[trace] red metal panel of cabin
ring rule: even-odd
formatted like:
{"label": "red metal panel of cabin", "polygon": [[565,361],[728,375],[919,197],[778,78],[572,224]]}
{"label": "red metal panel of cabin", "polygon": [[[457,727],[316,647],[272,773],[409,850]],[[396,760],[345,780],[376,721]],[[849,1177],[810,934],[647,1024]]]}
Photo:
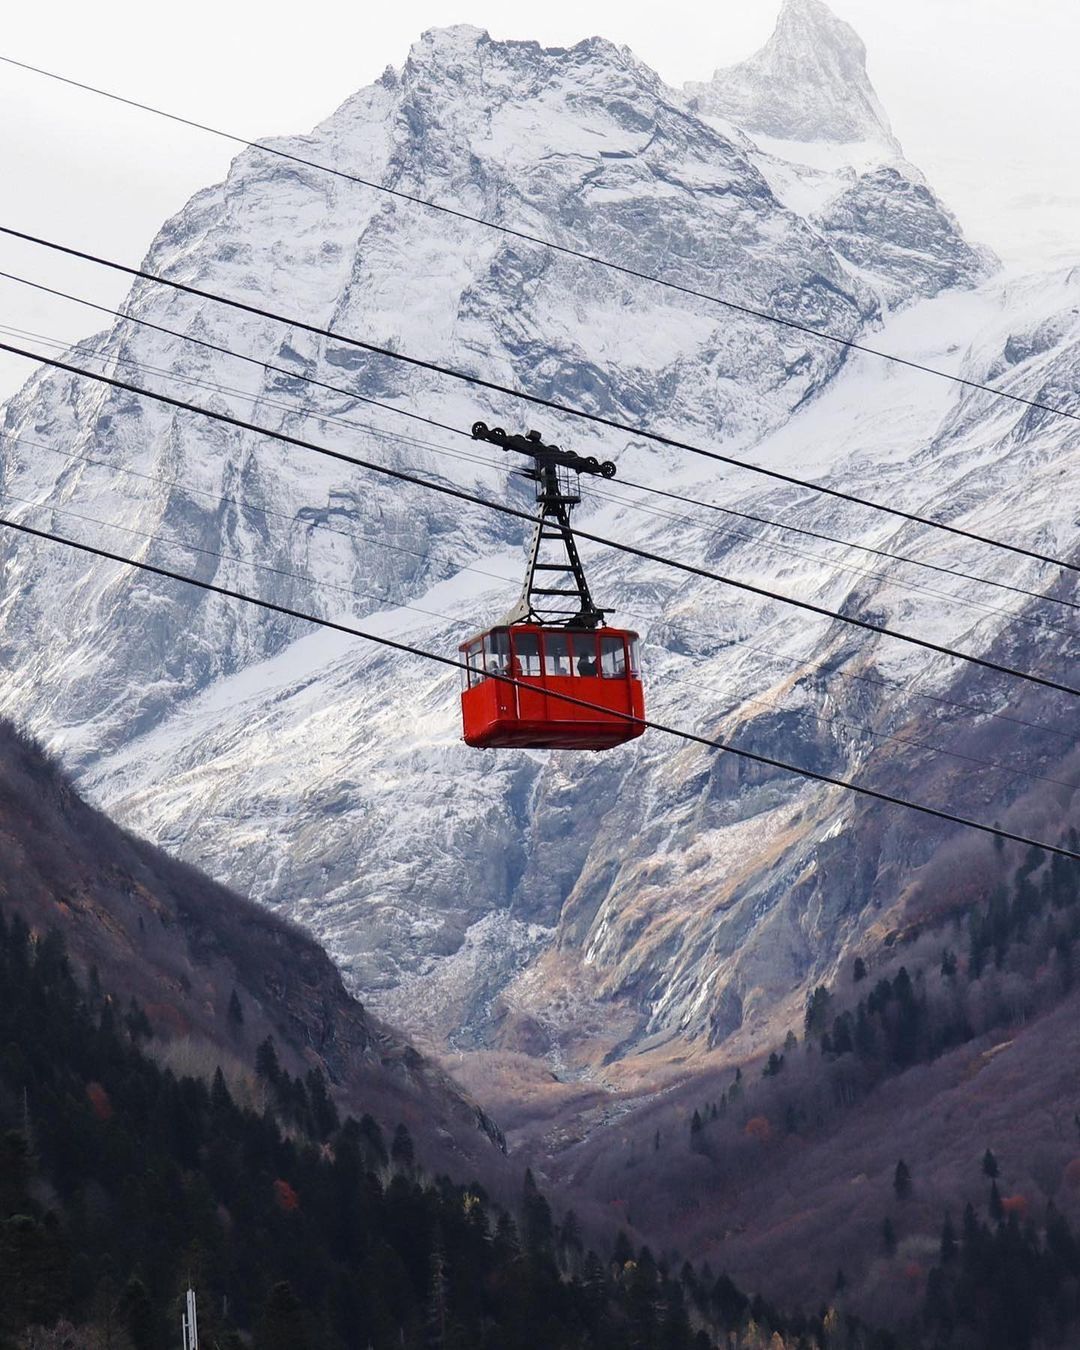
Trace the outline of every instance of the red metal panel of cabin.
{"label": "red metal panel of cabin", "polygon": [[[607,749],[643,734],[644,727],[638,719],[644,717],[644,697],[640,679],[629,671],[613,676],[545,673],[540,644],[535,641],[543,632],[531,625],[511,629],[515,654],[507,673],[519,682],[516,686],[487,674],[472,674],[473,683],[462,692],[464,738],[471,746],[488,747]],[[601,630],[600,635],[613,641],[637,636],[618,630]],[[563,694],[594,706],[586,707],[552,695]],[[464,644],[463,653],[476,644]],[[565,640],[565,632],[554,635]]]}

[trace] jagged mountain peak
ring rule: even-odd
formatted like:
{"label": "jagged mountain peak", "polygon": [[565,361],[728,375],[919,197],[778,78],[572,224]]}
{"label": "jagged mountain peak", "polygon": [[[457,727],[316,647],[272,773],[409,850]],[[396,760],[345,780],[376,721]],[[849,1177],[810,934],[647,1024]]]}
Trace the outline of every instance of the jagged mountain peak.
{"label": "jagged mountain peak", "polygon": [[643,88],[670,95],[660,78],[627,47],[595,35],[583,39],[569,47],[545,46],[535,40],[501,39],[474,25],[462,24],[426,30],[411,47],[403,75],[421,83],[438,82],[440,96],[456,96],[474,84],[512,100],[530,96],[553,79],[572,83],[581,81],[582,69],[591,69],[602,82],[612,79],[621,82],[628,78]]}
{"label": "jagged mountain peak", "polygon": [[837,17],[822,0],[784,0],[773,34],[763,48],[743,63],[717,70],[710,82],[687,84],[686,89],[702,111],[724,117],[748,131],[785,140],[848,142],[880,141],[899,155],[899,146],[866,71],[866,47],[852,26]]}
{"label": "jagged mountain peak", "polygon": [[410,49],[408,62],[412,65],[441,64],[459,58],[472,58],[480,49],[489,48],[502,55],[523,54],[546,58],[563,58],[571,55],[613,60],[617,63],[641,65],[628,49],[599,36],[584,38],[571,47],[546,47],[534,40],[493,38],[487,29],[464,23],[426,29]]}
{"label": "jagged mountain peak", "polygon": [[478,47],[491,41],[488,31],[474,25],[464,23],[426,29],[410,49],[410,60],[422,61],[434,58],[470,53]]}
{"label": "jagged mountain peak", "polygon": [[804,43],[808,37],[825,40],[836,49],[843,49],[865,65],[866,50],[862,40],[852,26],[837,16],[823,0],[783,0],[770,45],[788,42]]}

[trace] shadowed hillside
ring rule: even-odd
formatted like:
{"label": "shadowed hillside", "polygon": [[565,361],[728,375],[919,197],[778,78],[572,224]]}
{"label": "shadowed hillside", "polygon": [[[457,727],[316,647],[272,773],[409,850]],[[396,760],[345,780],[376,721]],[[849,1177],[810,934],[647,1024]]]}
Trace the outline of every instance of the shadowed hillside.
{"label": "shadowed hillside", "polygon": [[[529,1171],[511,1193],[497,1129],[447,1080],[346,996],[332,966],[311,940],[120,831],[82,803],[64,776],[32,745],[4,725],[0,758],[0,1350],[163,1350],[174,1343],[182,1291],[191,1280],[199,1292],[201,1342],[215,1350],[685,1350],[842,1345],[852,1350],[887,1350],[891,1342],[852,1323],[836,1341],[824,1316],[785,1315],[703,1268],[672,1265],[621,1235],[602,1257],[588,1248],[584,1226],[570,1209],[558,1216]],[[427,1171],[432,1161],[494,1177],[503,1205],[476,1179],[463,1184]]]}
{"label": "shadowed hillside", "polygon": [[18,913],[37,934],[56,927],[78,969],[107,989],[137,1000],[173,1061],[195,1072],[212,1073],[217,1063],[251,1066],[257,1046],[272,1036],[282,1065],[293,1073],[322,1072],[343,1109],[369,1113],[390,1129],[402,1121],[414,1132],[431,1163],[464,1177],[479,1171],[490,1181],[499,1174],[502,1144],[499,1129],[440,1070],[348,995],[332,962],[310,936],[122,830],[82,800],[61,770],[7,722],[0,721],[0,903],[9,916]]}

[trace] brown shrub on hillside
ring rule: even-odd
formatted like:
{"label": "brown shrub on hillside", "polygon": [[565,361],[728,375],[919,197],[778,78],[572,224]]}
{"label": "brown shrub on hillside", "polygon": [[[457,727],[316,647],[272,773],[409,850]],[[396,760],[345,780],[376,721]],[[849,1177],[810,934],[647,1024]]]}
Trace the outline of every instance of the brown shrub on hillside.
{"label": "brown shrub on hillside", "polygon": [[107,1090],[98,1082],[89,1082],[86,1087],[86,1095],[95,1116],[98,1120],[107,1121],[112,1118],[113,1108]]}
{"label": "brown shrub on hillside", "polygon": [[761,1144],[766,1144],[770,1142],[773,1136],[773,1130],[769,1120],[765,1115],[755,1116],[748,1120],[744,1128],[744,1132],[747,1137]]}
{"label": "brown shrub on hillside", "polygon": [[300,1197],[294,1188],[285,1179],[277,1178],[273,1184],[275,1203],[283,1211],[289,1214],[300,1209]]}

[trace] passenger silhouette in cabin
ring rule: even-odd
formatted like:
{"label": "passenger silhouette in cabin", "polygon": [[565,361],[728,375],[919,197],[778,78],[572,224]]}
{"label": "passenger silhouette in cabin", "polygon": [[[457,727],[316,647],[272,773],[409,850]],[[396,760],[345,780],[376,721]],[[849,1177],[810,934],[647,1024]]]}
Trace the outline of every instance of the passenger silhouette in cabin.
{"label": "passenger silhouette in cabin", "polygon": [[595,657],[584,654],[578,661],[578,674],[581,676],[595,676],[597,673],[597,666]]}

